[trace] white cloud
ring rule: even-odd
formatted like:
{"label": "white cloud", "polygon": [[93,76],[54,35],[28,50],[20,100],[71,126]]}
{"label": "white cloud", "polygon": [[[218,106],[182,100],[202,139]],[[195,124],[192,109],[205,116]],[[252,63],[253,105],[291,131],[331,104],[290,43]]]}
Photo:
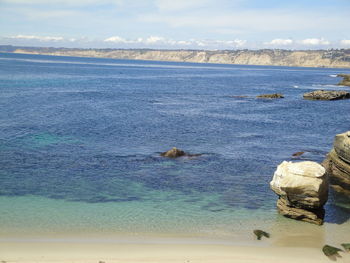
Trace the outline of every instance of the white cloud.
{"label": "white cloud", "polygon": [[155,45],[159,44],[164,45],[171,45],[178,44],[178,42],[170,39],[166,39],[163,37],[155,36],[151,36],[145,39],[140,37],[141,38],[131,39],[127,39],[117,36],[112,36],[114,37],[110,37],[103,40],[105,42],[107,42],[119,44],[136,44]]}
{"label": "white cloud", "polygon": [[166,47],[173,48],[181,47],[196,48],[209,48],[207,49],[213,48],[217,49],[217,48],[221,49],[228,48],[237,48],[242,47],[246,44],[246,40],[237,39],[233,40],[198,40],[194,39],[186,40],[178,40],[168,39],[163,37],[157,36],[151,36],[146,38],[128,39],[123,38],[118,36],[114,36],[104,39],[103,41],[108,43],[121,44],[127,44],[135,46],[135,45],[142,46],[162,47],[168,48]]}
{"label": "white cloud", "polygon": [[7,38],[13,39],[26,40],[30,40],[45,41],[43,42],[50,41],[55,41],[55,42],[59,41],[63,41],[66,40],[62,37],[52,36],[44,36],[26,35],[18,35],[14,36],[11,36]]}
{"label": "white cloud", "polygon": [[152,45],[155,44],[172,44],[173,41],[172,40],[168,40],[162,37],[155,36],[151,36],[147,38],[143,41],[146,44]]}
{"label": "white cloud", "polygon": [[308,49],[337,48],[350,48],[350,39],[346,39],[338,41],[331,42],[323,38],[309,38],[296,40],[279,38],[275,38],[268,42],[259,42],[249,41],[242,39],[227,39],[223,40],[207,39],[179,39],[177,40],[160,36],[153,35],[146,37],[138,37],[130,39],[119,36],[113,36],[106,38],[99,38],[77,37],[73,36],[69,37],[57,36],[46,36],[31,34],[19,34],[17,35],[4,37],[0,37],[0,43],[4,44],[21,45],[54,46],[78,47],[125,48],[141,48],[164,49],[197,49],[214,50],[251,48],[255,49],[268,48]]}
{"label": "white cloud", "polygon": [[269,42],[265,42],[264,44],[266,45],[279,46],[286,46],[291,45],[293,44],[293,40],[291,39],[284,39],[276,38],[278,39],[274,39]]}
{"label": "white cloud", "polygon": [[177,44],[183,46],[187,46],[191,45],[191,42],[189,41],[181,40],[177,42]]}
{"label": "white cloud", "polygon": [[305,45],[313,46],[326,45],[330,45],[330,43],[327,39],[326,41],[324,38],[317,39],[319,38],[310,38],[306,39],[302,40],[301,39],[300,44]]}
{"label": "white cloud", "polygon": [[192,40],[192,43],[200,47],[210,47],[229,48],[235,48],[242,47],[245,45],[247,41],[245,40],[236,39],[234,40]]}
{"label": "white cloud", "polygon": [[340,43],[342,46],[346,46],[350,47],[350,39],[348,40],[341,40]]}
{"label": "white cloud", "polygon": [[129,42],[125,39],[118,36],[112,36],[114,37],[110,37],[106,39],[104,39],[104,42],[121,43],[127,43]]}

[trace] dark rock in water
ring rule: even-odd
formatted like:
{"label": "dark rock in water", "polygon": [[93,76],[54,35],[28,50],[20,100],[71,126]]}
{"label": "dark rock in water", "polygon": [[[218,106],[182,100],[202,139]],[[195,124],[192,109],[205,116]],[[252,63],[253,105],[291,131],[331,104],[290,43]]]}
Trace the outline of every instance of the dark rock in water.
{"label": "dark rock in water", "polygon": [[314,150],[310,149],[312,150],[306,150],[298,152],[293,153],[290,160],[299,160],[312,161],[316,161],[316,162],[321,159],[319,158],[324,158],[325,154],[325,152],[318,150]]}
{"label": "dark rock in water", "polygon": [[275,93],[273,94],[266,94],[258,95],[257,98],[261,98],[272,99],[283,98],[285,97],[281,94]]}
{"label": "dark rock in water", "polygon": [[161,153],[160,155],[164,157],[172,158],[185,157],[193,158],[195,157],[202,156],[202,154],[190,154],[183,151],[175,147],[172,148],[172,149],[166,152]]}
{"label": "dark rock in water", "polygon": [[172,149],[166,152],[161,153],[161,156],[171,158],[175,158],[187,155],[185,152],[175,147],[172,148]]}
{"label": "dark rock in water", "polygon": [[233,98],[248,98],[248,96],[244,95],[236,95],[232,96],[229,97]]}
{"label": "dark rock in water", "polygon": [[341,134],[336,135],[334,141],[333,148],[328,154],[322,164],[325,168],[330,177],[330,183],[332,188],[336,191],[350,197],[350,132],[346,132]]}
{"label": "dark rock in water", "polygon": [[337,77],[343,77],[343,80],[339,83],[337,84],[339,85],[346,86],[350,86],[350,74],[338,74]]}
{"label": "dark rock in water", "polygon": [[340,256],[339,255],[338,252],[343,251],[340,249],[332,246],[326,245],[322,248],[323,253],[327,256],[331,256],[336,255]]}
{"label": "dark rock in water", "polygon": [[291,155],[294,157],[297,157],[302,155],[306,152],[302,151],[299,151],[301,152],[297,152]]}
{"label": "dark rock in water", "polygon": [[269,238],[270,236],[270,234],[261,230],[255,230],[252,232],[256,235],[257,239],[257,240],[261,240],[262,236],[263,237]]}
{"label": "dark rock in water", "polygon": [[350,99],[350,92],[346,91],[322,90],[317,90],[315,91],[309,92],[304,94],[303,97],[304,99],[311,100],[333,100]]}
{"label": "dark rock in water", "polygon": [[340,245],[347,251],[350,252],[350,243],[344,243]]}

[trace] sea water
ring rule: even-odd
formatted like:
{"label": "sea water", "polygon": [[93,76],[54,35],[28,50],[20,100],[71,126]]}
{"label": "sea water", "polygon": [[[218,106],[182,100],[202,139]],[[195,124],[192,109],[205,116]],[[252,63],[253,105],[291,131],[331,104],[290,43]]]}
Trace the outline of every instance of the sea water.
{"label": "sea water", "polygon": [[[276,195],[268,188],[276,166],[284,160],[294,160],[291,154],[301,151],[306,153],[295,160],[309,160],[321,162],[332,146],[334,135],[350,130],[350,104],[349,100],[333,101],[309,101],[302,98],[303,93],[317,89],[350,90],[335,85],[339,80],[333,76],[339,73],[349,73],[349,69],[303,68],[204,64],[140,61],[15,54],[0,54],[0,237],[82,234],[119,236],[124,235],[147,235],[239,237],[255,228],[284,231],[290,226],[309,225],[284,218],[276,212]],[[335,234],[349,236],[350,202],[331,192],[326,208],[326,223]],[[175,146],[199,157],[172,159],[160,157],[160,153]],[[286,98],[277,100],[257,99],[257,94],[282,93]]]}

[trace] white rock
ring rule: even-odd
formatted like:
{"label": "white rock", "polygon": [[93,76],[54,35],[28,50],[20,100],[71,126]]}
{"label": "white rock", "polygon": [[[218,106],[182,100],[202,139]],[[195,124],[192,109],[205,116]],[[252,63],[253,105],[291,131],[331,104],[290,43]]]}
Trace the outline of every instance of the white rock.
{"label": "white rock", "polygon": [[286,199],[297,207],[312,208],[317,208],[322,206],[327,201],[328,195],[328,181],[325,168],[315,162],[308,161],[295,163],[284,161],[278,166],[270,183],[271,189],[278,195]]}

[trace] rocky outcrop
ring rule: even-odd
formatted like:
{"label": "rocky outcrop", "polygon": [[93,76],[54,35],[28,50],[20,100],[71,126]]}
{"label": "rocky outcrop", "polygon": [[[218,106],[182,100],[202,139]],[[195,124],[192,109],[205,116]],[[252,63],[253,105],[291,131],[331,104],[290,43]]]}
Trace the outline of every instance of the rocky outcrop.
{"label": "rocky outcrop", "polygon": [[278,93],[273,93],[275,94],[266,94],[258,95],[257,98],[273,99],[281,98],[285,98],[284,97],[283,95]]}
{"label": "rocky outcrop", "polygon": [[294,163],[285,161],[278,166],[270,183],[271,188],[279,197],[277,202],[277,206],[279,213],[287,217],[312,223],[319,225],[323,223],[324,213],[323,206],[326,202],[328,198],[328,180],[325,168],[315,162],[307,161]]}
{"label": "rocky outcrop", "polygon": [[322,164],[326,169],[330,177],[331,187],[336,191],[346,195],[350,197],[350,131],[344,133],[336,135],[335,138],[333,148],[330,152],[325,159]]}
{"label": "rocky outcrop", "polygon": [[174,146],[171,150],[161,153],[161,156],[171,158],[175,158],[187,155],[185,152],[175,147]]}
{"label": "rocky outcrop", "polygon": [[350,92],[346,91],[341,91],[323,90],[316,90],[316,91],[305,93],[303,96],[304,99],[311,100],[333,100],[350,99]]}
{"label": "rocky outcrop", "polygon": [[167,151],[160,154],[163,157],[171,158],[186,157],[193,158],[201,156],[203,154],[193,154],[187,153],[175,147],[173,147],[173,148]]}
{"label": "rocky outcrop", "polygon": [[294,206],[289,202],[285,199],[280,197],[277,202],[277,206],[278,212],[282,215],[292,219],[299,220],[320,225],[322,225],[325,212],[323,208],[313,209],[306,209],[298,208]]}
{"label": "rocky outcrop", "polygon": [[350,86],[350,74],[340,74],[336,75],[339,77],[343,77],[343,80],[339,83],[337,84],[339,85],[346,86]]}

